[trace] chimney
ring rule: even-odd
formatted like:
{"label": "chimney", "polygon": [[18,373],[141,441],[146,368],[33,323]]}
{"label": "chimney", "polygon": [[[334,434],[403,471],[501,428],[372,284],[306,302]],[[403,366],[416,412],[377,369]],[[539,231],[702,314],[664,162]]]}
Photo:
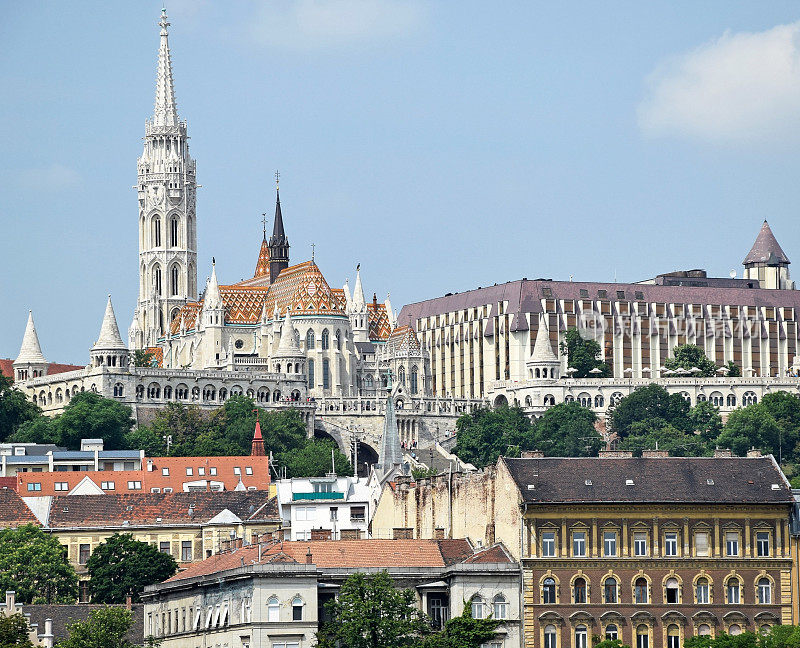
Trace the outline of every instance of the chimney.
{"label": "chimney", "polygon": [[129,592],[125,598],[125,603],[126,609],[130,611],[132,608],[132,596]]}
{"label": "chimney", "polygon": [[753,448],[751,448],[747,453],[747,458],[760,458],[763,456],[760,450]]}
{"label": "chimney", "polygon": [[41,636],[42,644],[45,648],[52,648],[54,644],[53,625],[52,619],[48,618],[45,621],[45,630],[44,635]]}
{"label": "chimney", "polygon": [[306,564],[309,565],[313,564],[313,558],[310,546],[309,546],[307,551],[306,558]]}
{"label": "chimney", "polygon": [[393,528],[393,539],[413,539],[413,528]]}
{"label": "chimney", "polygon": [[377,309],[377,298],[376,293],[373,293],[373,307],[376,311]]}
{"label": "chimney", "polygon": [[634,454],[630,451],[610,450],[601,449],[598,456],[601,458],[610,458],[614,459],[627,458],[632,458]]}
{"label": "chimney", "polygon": [[311,529],[311,541],[328,540],[332,540],[332,531],[328,529],[321,529]]}
{"label": "chimney", "polygon": [[15,591],[9,589],[6,593],[6,610],[7,614],[15,614]]}
{"label": "chimney", "polygon": [[529,450],[521,452],[521,458],[544,458],[544,452],[540,450]]}
{"label": "chimney", "polygon": [[724,449],[716,448],[714,454],[714,458],[732,458],[733,456],[732,450],[728,449]]}
{"label": "chimney", "polygon": [[662,450],[642,450],[642,458],[667,458],[669,455],[668,451]]}

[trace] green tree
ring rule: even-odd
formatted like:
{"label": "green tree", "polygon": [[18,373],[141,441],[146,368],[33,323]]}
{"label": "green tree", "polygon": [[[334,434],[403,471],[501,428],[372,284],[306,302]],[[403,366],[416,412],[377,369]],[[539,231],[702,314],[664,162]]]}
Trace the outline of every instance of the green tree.
{"label": "green tree", "polygon": [[732,361],[729,361],[725,366],[728,370],[727,377],[741,377],[741,368]]}
{"label": "green tree", "polygon": [[567,457],[596,456],[603,444],[602,438],[595,427],[597,417],[592,411],[573,401],[560,403],[550,408],[534,424],[532,447],[541,450],[548,456]]}
{"label": "green tree", "polygon": [[151,352],[144,350],[138,349],[134,351],[133,358],[133,363],[135,367],[149,367],[154,366],[155,355]]}
{"label": "green tree", "polygon": [[709,401],[698,401],[695,406],[690,409],[688,415],[692,430],[698,434],[706,441],[711,441],[717,438],[721,432],[723,428],[722,420],[718,408]]}
{"label": "green tree", "polygon": [[[131,643],[126,637],[133,623],[132,612],[122,607],[105,607],[91,612],[86,621],[80,621],[68,625],[68,638],[58,643],[58,648],[135,648],[135,644]],[[145,645],[158,645],[151,641]]]}
{"label": "green tree", "polygon": [[38,416],[40,417],[26,421],[20,425],[16,431],[7,440],[20,443],[60,444],[60,437],[54,419],[46,416]]}
{"label": "green tree", "polygon": [[496,629],[500,625],[500,621],[491,618],[487,619],[476,619],[472,616],[471,601],[465,601],[462,614],[447,621],[443,630],[424,639],[421,644],[422,648],[479,648],[496,637]]}
{"label": "green tree", "polygon": [[712,377],[716,375],[717,367],[706,355],[704,350],[699,346],[691,344],[677,345],[673,350],[673,356],[669,358],[665,361],[665,367],[670,370],[684,369],[688,371],[694,368],[701,370],[698,372],[693,372],[692,375],[700,377]]}
{"label": "green tree", "polygon": [[708,444],[700,435],[688,434],[674,427],[661,419],[647,419],[649,420],[634,423],[631,427],[630,433],[619,443],[618,448],[622,450],[632,451],[635,456],[641,456],[643,450],[652,450],[656,449],[667,451],[673,456],[703,456],[708,454]]}
{"label": "green tree", "polygon": [[636,389],[630,394],[619,401],[611,412],[611,429],[617,434],[618,438],[623,439],[631,433],[631,427],[638,422],[645,424],[644,428],[639,427],[639,433],[644,429],[652,430],[662,428],[666,423],[684,432],[690,432],[692,427],[689,418],[689,405],[680,394],[670,394],[661,386],[654,384]]}
{"label": "green tree", "polygon": [[160,552],[155,546],[135,540],[131,534],[115,534],[96,547],[89,558],[86,566],[90,577],[89,590],[92,600],[99,603],[122,603],[129,593],[136,601],[146,586],[162,582],[173,575],[177,570],[177,563],[172,555]]}
{"label": "green tree", "polygon": [[288,477],[321,477],[331,472],[332,467],[331,460],[332,450],[334,457],[335,472],[339,475],[351,475],[353,470],[348,457],[343,454],[335,443],[322,440],[309,440],[303,448],[283,453],[279,458],[279,463],[287,468]]}
{"label": "green tree", "polygon": [[323,625],[317,635],[319,648],[331,648],[338,645],[354,648],[410,648],[418,643],[419,637],[429,629],[415,606],[416,593],[408,589],[397,589],[387,572],[383,571],[370,577],[355,572],[345,580],[341,587],[338,598],[329,602],[327,606],[334,620],[330,623]]}
{"label": "green tree", "polygon": [[520,449],[533,449],[535,440],[531,422],[519,407],[502,406],[494,409],[481,408],[469,413],[462,414],[456,422],[457,440],[454,451],[462,460],[472,463],[479,467],[496,462],[499,456],[518,456]]}
{"label": "green tree", "polygon": [[592,648],[631,648],[629,645],[622,643],[622,641],[618,639],[604,639],[606,640],[598,641],[593,644]]}
{"label": "green tree", "polygon": [[7,529],[0,531],[0,591],[15,590],[18,600],[25,604],[40,602],[52,603],[72,603],[76,600],[78,592],[78,579],[74,569],[67,559],[67,548],[54,537],[43,532],[37,525],[29,524],[15,529]]}
{"label": "green tree", "polygon": [[165,439],[165,435],[160,435],[154,431],[151,427],[139,425],[124,435],[124,446],[129,449],[144,450],[147,457],[158,457],[167,455],[167,445]]}
{"label": "green tree", "polygon": [[[172,436],[172,443],[169,454],[173,456],[197,456],[194,448],[197,437],[207,432],[213,427],[218,427],[216,413],[209,415],[200,410],[197,406],[174,402],[170,402],[160,409],[149,425],[145,426],[139,425],[136,431],[146,441],[153,443],[158,439],[163,441],[165,437]],[[129,447],[133,448],[137,438],[129,437],[127,441]],[[162,451],[166,453],[165,444]]]}
{"label": "green tree", "polygon": [[120,403],[113,399],[105,398],[94,392],[84,391],[73,396],[63,413],[54,420],[60,444],[74,450],[80,448],[81,438],[103,438],[105,450],[123,449],[125,445],[125,437],[131,430],[134,422],[131,416],[131,408]]}
{"label": "green tree", "polygon": [[24,393],[18,389],[14,388],[11,378],[0,373],[0,443],[13,435],[21,425],[42,417],[41,410],[25,397]]}
{"label": "green tree", "polygon": [[781,428],[770,413],[758,405],[752,405],[747,407],[735,410],[730,414],[722,432],[716,441],[717,446],[724,448],[729,448],[737,455],[744,456],[752,447],[778,456],[780,448]]}
{"label": "green tree", "polygon": [[434,477],[439,474],[437,470],[433,468],[416,468],[411,471],[413,479],[416,480],[426,479]]}
{"label": "green tree", "polygon": [[601,358],[601,347],[594,339],[584,339],[576,328],[570,328],[566,333],[564,339],[560,345],[561,354],[567,357],[569,367],[575,369],[573,376],[579,378],[606,377],[611,374],[609,366]]}
{"label": "green tree", "polygon": [[766,394],[757,406],[772,416],[779,428],[778,450],[772,452],[777,457],[781,457],[783,461],[797,461],[800,457],[800,398],[793,394],[783,391],[779,391]]}
{"label": "green tree", "polygon": [[29,627],[27,619],[20,613],[7,615],[0,615],[0,648],[33,648],[34,646],[29,637]]}

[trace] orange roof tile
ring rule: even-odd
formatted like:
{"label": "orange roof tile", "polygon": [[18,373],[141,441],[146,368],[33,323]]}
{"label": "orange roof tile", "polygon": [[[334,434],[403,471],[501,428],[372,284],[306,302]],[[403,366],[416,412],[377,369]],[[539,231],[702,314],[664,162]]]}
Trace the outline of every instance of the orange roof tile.
{"label": "orange roof tile", "polygon": [[369,321],[369,337],[371,341],[384,341],[388,339],[391,332],[391,325],[386,311],[385,304],[381,303],[369,302],[367,306]]}
{"label": "orange roof tile", "polygon": [[[83,366],[59,363],[49,363],[47,371],[49,375],[53,375],[86,368]],[[14,359],[0,359],[0,373],[9,378],[14,379],[13,363]]]}
{"label": "orange roof tile", "polygon": [[27,524],[34,524],[40,527],[40,523],[19,495],[14,490],[4,488],[0,490],[0,528],[15,528]]}
{"label": "orange roof tile", "polygon": [[269,245],[265,235],[264,236],[260,250],[259,255],[254,274],[254,278],[264,277],[269,275],[270,265]]}

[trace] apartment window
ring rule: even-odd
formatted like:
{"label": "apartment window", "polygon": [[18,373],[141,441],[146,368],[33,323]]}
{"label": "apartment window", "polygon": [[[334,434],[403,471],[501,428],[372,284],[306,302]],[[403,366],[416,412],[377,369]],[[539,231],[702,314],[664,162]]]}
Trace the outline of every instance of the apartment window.
{"label": "apartment window", "polygon": [[192,560],[192,541],[182,541],[181,546],[181,560],[184,562],[188,562]]}
{"label": "apartment window", "polygon": [[709,604],[709,581],[704,577],[697,579],[695,588],[696,596],[696,604]]}
{"label": "apartment window", "polygon": [[268,599],[267,604],[267,622],[279,622],[279,602],[277,597],[273,596]]}
{"label": "apartment window", "polygon": [[668,578],[665,584],[665,595],[666,603],[671,604],[675,604],[679,603],[679,584],[677,578]]}
{"label": "apartment window", "polygon": [[728,580],[726,588],[727,599],[727,603],[731,605],[740,604],[740,584],[737,578],[732,578]]}
{"label": "apartment window", "polygon": [[474,619],[484,619],[484,605],[483,600],[478,596],[474,596],[471,602],[471,607],[472,615]]}
{"label": "apartment window", "polygon": [[365,522],[365,506],[353,506],[350,510],[350,517],[351,521],[358,522]]}
{"label": "apartment window", "polygon": [[557,648],[557,634],[556,627],[551,624],[544,627],[544,648]]}
{"label": "apartment window", "polygon": [[757,556],[762,557],[768,557],[770,554],[770,532],[756,532],[756,542]]}
{"label": "apartment window", "polygon": [[636,648],[649,648],[649,628],[645,625],[639,625],[636,630]]}
{"label": "apartment window", "polygon": [[670,624],[667,629],[667,648],[681,648],[680,639],[680,632],[678,626],[674,624]]}
{"label": "apartment window", "polygon": [[80,581],[79,586],[79,603],[90,603],[89,585],[89,581]]}
{"label": "apartment window", "polygon": [[34,483],[28,483],[27,486],[27,490],[30,492],[34,492],[41,491],[41,484],[40,482],[36,482]]}
{"label": "apartment window", "polygon": [[578,557],[586,557],[586,532],[582,531],[573,532],[573,556]]}
{"label": "apartment window", "polygon": [[587,627],[583,625],[580,625],[575,627],[575,648],[587,648]]}
{"label": "apartment window", "polygon": [[141,481],[128,481],[127,485],[129,490],[140,490],[142,489],[142,485]]}
{"label": "apartment window", "polygon": [[54,486],[54,490],[57,491],[67,491],[68,489],[68,483],[66,482],[55,482]]}
{"label": "apartment window", "polygon": [[647,604],[649,600],[648,583],[646,579],[642,577],[636,579],[634,586],[634,601],[638,604]]}
{"label": "apartment window", "polygon": [[91,548],[90,544],[79,544],[79,564],[84,565],[88,562],[91,552]]}
{"label": "apartment window", "polygon": [[205,474],[205,468],[203,467],[198,467],[198,476],[204,476]]}
{"label": "apartment window", "polygon": [[159,551],[162,553],[168,554],[171,552],[170,543],[169,541],[161,541],[159,544]]}
{"label": "apartment window", "polygon": [[338,507],[330,507],[330,521],[334,521],[338,520]]}
{"label": "apartment window", "polygon": [[618,603],[617,586],[617,582],[612,576],[604,580],[604,597],[606,603]]}
{"label": "apartment window", "polygon": [[234,467],[233,471],[234,475],[240,476],[241,474],[241,468],[239,467]]}
{"label": "apartment window", "polygon": [[104,481],[106,482],[101,482],[101,489],[105,491],[108,490],[115,490],[115,482],[113,481]]}
{"label": "apartment window", "polygon": [[669,532],[665,534],[664,555],[667,556],[678,556],[678,536],[677,532]]}
{"label": "apartment window", "polygon": [[168,467],[164,467],[166,468],[162,468],[161,473],[162,471],[162,476],[169,476],[170,472]]}
{"label": "apartment window", "polygon": [[647,532],[634,532],[634,556],[647,556]]}
{"label": "apartment window", "polygon": [[578,577],[580,578],[576,578],[573,584],[573,595],[574,603],[578,604],[587,602],[587,589],[586,580],[582,577]]}
{"label": "apartment window", "polygon": [[556,553],[555,538],[555,532],[542,532],[542,557],[555,557]]}
{"label": "apartment window", "polygon": [[496,595],[493,601],[493,615],[495,619],[502,620],[506,619],[508,615],[508,603],[503,595]]}
{"label": "apartment window", "polygon": [[695,535],[695,554],[698,556],[709,556],[709,536],[708,532],[697,532]]}
{"label": "apartment window", "polygon": [[548,577],[544,579],[542,586],[542,602],[545,604],[556,604],[556,584],[553,578]]}
{"label": "apartment window", "polygon": [[771,604],[771,581],[767,578],[760,578],[757,584],[757,588],[758,604]]}
{"label": "apartment window", "polygon": [[606,531],[608,532],[604,532],[604,556],[609,557],[613,557],[617,555],[617,536],[616,532],[610,532]]}
{"label": "apartment window", "polygon": [[186,467],[185,471],[187,476],[192,476],[193,474],[193,469],[190,467]]}
{"label": "apartment window", "polygon": [[739,555],[739,534],[736,532],[726,532],[725,536],[726,538],[726,555],[730,557],[734,557]]}
{"label": "apartment window", "polygon": [[210,467],[210,475],[213,476],[217,476],[217,468],[215,467]]}
{"label": "apartment window", "polygon": [[245,467],[245,474],[248,475],[253,475],[253,468],[251,467]]}
{"label": "apartment window", "polygon": [[295,597],[292,601],[292,617],[293,621],[301,621],[303,618],[303,600],[299,597]]}

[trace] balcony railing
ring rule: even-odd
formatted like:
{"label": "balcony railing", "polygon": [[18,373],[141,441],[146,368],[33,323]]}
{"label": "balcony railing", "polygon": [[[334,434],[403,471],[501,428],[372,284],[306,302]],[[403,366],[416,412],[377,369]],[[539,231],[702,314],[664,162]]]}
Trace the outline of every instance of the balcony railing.
{"label": "balcony railing", "polygon": [[344,493],[338,492],[312,492],[310,493],[293,493],[293,501],[304,500],[344,500]]}

